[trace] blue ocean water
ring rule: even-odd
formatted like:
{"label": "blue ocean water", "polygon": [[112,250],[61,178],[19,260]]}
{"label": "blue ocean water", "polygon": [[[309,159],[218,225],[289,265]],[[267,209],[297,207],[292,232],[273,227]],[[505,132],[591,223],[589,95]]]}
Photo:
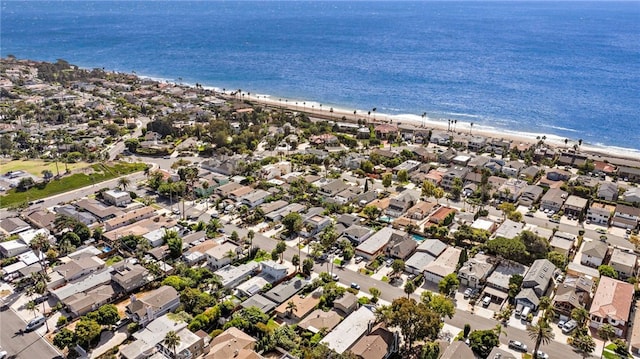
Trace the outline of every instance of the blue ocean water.
{"label": "blue ocean water", "polygon": [[542,2],[324,1],[14,1],[1,1],[0,55],[51,61],[61,58],[84,67],[97,67],[186,82],[313,101],[341,108],[373,109],[388,114],[427,114],[434,118],[452,118],[510,130],[551,134],[588,143],[640,149],[640,2]]}

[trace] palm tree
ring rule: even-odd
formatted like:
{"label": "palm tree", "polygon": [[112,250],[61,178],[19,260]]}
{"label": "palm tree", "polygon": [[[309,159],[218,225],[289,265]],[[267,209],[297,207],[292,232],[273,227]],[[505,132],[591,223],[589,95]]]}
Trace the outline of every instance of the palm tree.
{"label": "palm tree", "polygon": [[554,338],[554,334],[551,328],[545,319],[541,317],[535,325],[531,325],[527,326],[527,331],[530,338],[535,341],[535,344],[533,352],[533,358],[536,359],[539,350],[541,345],[546,345]]}
{"label": "palm tree", "polygon": [[[616,334],[615,329],[612,325],[608,324],[605,324],[598,328],[598,335],[604,342],[603,347],[606,347],[607,342],[612,340],[616,338]],[[601,353],[601,357],[602,359],[602,355]],[[603,352],[604,354],[604,349]]]}
{"label": "palm tree", "polygon": [[507,332],[503,330],[503,328],[502,324],[496,324],[496,325],[493,330],[495,330],[494,331],[498,337],[498,339],[500,338],[501,334],[504,334],[506,336],[507,336]]}
{"label": "palm tree", "polygon": [[571,318],[575,320],[581,328],[586,327],[587,323],[588,320],[590,316],[589,311],[588,311],[584,308],[578,307],[580,308],[574,308],[571,313]]}
{"label": "palm tree", "polygon": [[293,312],[297,312],[297,307],[295,303],[292,300],[288,302],[286,308],[287,312],[287,316],[290,317]]}
{"label": "palm tree", "polygon": [[472,129],[474,125],[474,124],[472,121],[470,124],[470,129],[469,134],[471,134],[472,133]]}
{"label": "palm tree", "polygon": [[31,312],[34,316],[34,318],[35,318],[37,310],[37,304],[35,303],[36,302],[32,300],[25,304],[25,309]]}
{"label": "palm tree", "polygon": [[412,280],[408,280],[410,281],[407,281],[404,287],[404,291],[407,295],[407,298],[409,298],[411,294],[415,291],[415,284]]}
{"label": "palm tree", "polygon": [[181,340],[181,339],[176,332],[172,330],[167,333],[163,341],[164,345],[166,345],[168,348],[172,350],[174,359],[177,358],[176,347],[180,344]]}
{"label": "palm tree", "polygon": [[253,230],[249,230],[247,234],[247,236],[250,241],[250,251],[253,247],[253,240],[255,236],[255,232]]}
{"label": "palm tree", "polygon": [[126,190],[130,183],[130,181],[128,177],[120,177],[118,180],[118,187],[122,190]]}
{"label": "palm tree", "polygon": [[426,112],[423,112],[422,116],[421,114],[422,120],[422,126],[424,129],[425,123]]}

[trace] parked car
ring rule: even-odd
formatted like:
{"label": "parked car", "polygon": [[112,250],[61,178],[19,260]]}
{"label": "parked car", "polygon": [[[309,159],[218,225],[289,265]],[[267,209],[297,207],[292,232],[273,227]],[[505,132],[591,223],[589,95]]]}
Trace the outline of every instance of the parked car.
{"label": "parked car", "polygon": [[543,352],[539,350],[537,352],[537,359],[549,359],[549,355],[544,352]]}
{"label": "parked car", "polygon": [[358,290],[360,290],[361,286],[356,283],[351,283],[351,288]]}
{"label": "parked car", "polygon": [[483,308],[484,307],[488,307],[490,305],[491,301],[491,297],[487,296],[485,296],[482,301]]}
{"label": "parked car", "polygon": [[358,257],[355,257],[355,262],[356,264],[361,262],[365,259],[364,258],[360,256],[356,256]]}
{"label": "parked car", "polygon": [[337,274],[333,274],[332,277],[333,280],[335,281],[339,281],[339,276]]}
{"label": "parked car", "polygon": [[37,304],[40,304],[48,300],[49,298],[49,294],[45,294],[45,295],[38,297],[33,301]]}
{"label": "parked car", "polygon": [[578,323],[574,320],[570,320],[564,324],[562,328],[562,332],[565,334],[569,334],[570,333],[575,329],[577,328]]}
{"label": "parked car", "polygon": [[463,296],[464,294],[464,299],[469,299],[471,297],[472,289],[473,288],[468,288],[464,291]]}
{"label": "parked car", "polygon": [[566,322],[565,320],[560,320],[558,323],[558,328],[562,329],[564,326]]}
{"label": "parked car", "polygon": [[523,352],[527,352],[527,346],[523,343],[522,342],[513,340],[509,340],[509,345],[508,343],[509,348],[519,351]]}
{"label": "parked car", "polygon": [[0,359],[4,359],[7,358],[8,354],[8,352],[4,350],[0,347]]}
{"label": "parked car", "polygon": [[46,320],[46,318],[42,315],[40,315],[32,320],[28,323],[25,329],[26,333],[36,329],[45,324]]}

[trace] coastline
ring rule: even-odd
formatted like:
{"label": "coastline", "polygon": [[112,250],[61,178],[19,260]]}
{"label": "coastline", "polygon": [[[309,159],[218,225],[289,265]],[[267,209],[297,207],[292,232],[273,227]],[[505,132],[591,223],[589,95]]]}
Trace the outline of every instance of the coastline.
{"label": "coastline", "polygon": [[[357,109],[354,117],[354,110],[347,110],[343,108],[324,106],[318,102],[279,98],[277,100],[269,95],[263,94],[255,94],[242,91],[240,94],[244,100],[254,102],[298,112],[305,112],[323,117],[334,117],[334,120],[340,120],[344,115],[351,123],[359,118],[374,123],[393,123],[411,125],[417,128],[422,128],[447,131],[448,119],[435,119],[427,117],[423,120],[420,115],[404,114],[395,115],[373,112],[369,115],[367,111]],[[479,135],[489,138],[507,139],[517,144],[534,144],[544,137],[545,144],[558,149],[571,148],[578,142],[570,138],[566,146],[563,137],[547,133],[533,133],[510,130],[475,123],[471,125],[472,121],[463,121],[457,120],[455,130],[451,133]],[[579,152],[595,156],[610,157],[640,161],[640,150],[604,145],[600,146],[584,142],[579,148]],[[220,88],[208,87],[210,89],[223,93]],[[225,95],[232,96],[233,91],[225,91]]]}
{"label": "coastline", "polygon": [[[233,90],[224,90],[218,86],[203,85],[202,88],[233,98],[285,109],[296,112],[303,112],[323,117],[335,117],[334,120],[339,120],[344,116],[349,121],[355,121],[359,118],[374,123],[388,123],[392,122],[417,127],[447,132],[447,118],[441,118],[437,119],[426,116],[423,121],[422,116],[415,114],[400,114],[394,115],[377,112],[373,112],[369,115],[368,110],[357,109],[349,110],[344,108],[327,106],[317,101],[278,97],[267,94]],[[505,139],[517,144],[534,144],[544,137],[544,141],[548,146],[559,149],[572,148],[577,141],[570,138],[566,146],[564,142],[565,137],[543,132],[536,133],[513,130],[475,123],[471,126],[472,121],[464,121],[458,120],[455,129],[452,133],[465,134],[480,135],[488,138]],[[640,161],[640,149],[628,148],[604,145],[598,145],[582,142],[579,152],[597,157],[609,157],[629,160]],[[178,82],[174,79],[169,79],[140,75],[135,76],[160,82],[167,82],[177,86],[195,88],[195,84],[184,82]]]}

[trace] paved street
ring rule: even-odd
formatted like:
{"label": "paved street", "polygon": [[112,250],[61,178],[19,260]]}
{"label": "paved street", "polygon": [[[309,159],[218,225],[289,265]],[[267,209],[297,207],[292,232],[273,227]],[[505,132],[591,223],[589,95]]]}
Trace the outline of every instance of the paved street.
{"label": "paved street", "polygon": [[[381,299],[385,301],[390,302],[399,297],[406,296],[402,285],[394,286],[384,282],[348,269],[343,269],[333,266],[333,272],[340,277],[339,282],[347,286],[353,283],[360,284],[362,293],[369,293],[369,288],[375,287],[381,290]],[[463,328],[465,324],[469,323],[473,329],[492,329],[498,324],[496,320],[484,317],[478,314],[473,314],[468,311],[460,309],[460,304],[453,319],[446,318],[445,322],[457,328]],[[578,359],[583,357],[569,346],[563,343],[553,341],[549,344],[540,348],[552,358]],[[500,337],[501,343],[507,345],[509,340],[517,340],[527,344],[530,350],[534,347],[534,343],[523,329],[507,326],[504,330],[507,334]],[[257,233],[253,241],[255,245],[265,250],[269,251],[275,248],[277,241]],[[314,273],[331,271],[331,262],[317,263],[314,267]],[[235,230],[241,237],[246,235],[247,230],[230,225],[225,225],[225,230],[228,234]],[[293,246],[288,246],[284,258],[290,261],[294,254],[298,254],[298,250]],[[303,260],[308,255],[303,251],[299,251]],[[413,294],[414,299],[419,300],[418,294]],[[459,333],[451,333],[455,336]]]}
{"label": "paved street", "polygon": [[10,309],[0,311],[0,346],[8,352],[10,358],[39,359],[45,359],[54,358],[61,355],[50,345],[36,332],[32,332],[21,334],[19,329],[24,329],[26,323],[15,313]]}

